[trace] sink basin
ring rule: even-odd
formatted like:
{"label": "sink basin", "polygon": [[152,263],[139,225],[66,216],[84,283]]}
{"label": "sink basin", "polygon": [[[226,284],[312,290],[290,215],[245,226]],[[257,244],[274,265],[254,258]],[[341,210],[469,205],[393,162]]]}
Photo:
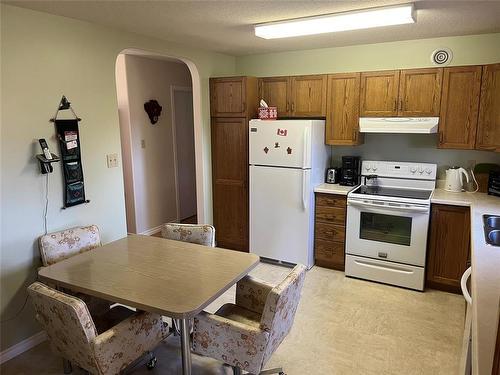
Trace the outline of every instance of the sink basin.
{"label": "sink basin", "polygon": [[494,246],[500,246],[500,216],[487,215],[483,215],[484,229],[485,239],[488,244]]}
{"label": "sink basin", "polygon": [[489,216],[486,220],[486,225],[491,228],[500,229],[500,217],[498,216]]}
{"label": "sink basin", "polygon": [[500,246],[500,230],[491,230],[488,235],[489,243],[492,245],[496,246]]}

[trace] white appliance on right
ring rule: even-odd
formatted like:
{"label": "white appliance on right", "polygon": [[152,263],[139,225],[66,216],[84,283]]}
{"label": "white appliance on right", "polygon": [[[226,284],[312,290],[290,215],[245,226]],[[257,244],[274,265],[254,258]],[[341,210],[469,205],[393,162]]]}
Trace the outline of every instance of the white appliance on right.
{"label": "white appliance on right", "polygon": [[430,199],[436,184],[437,164],[379,161],[363,161],[361,175],[362,185],[350,192],[347,199],[346,251],[345,272],[348,276],[385,283],[422,291],[424,290],[426,250],[430,210]]}

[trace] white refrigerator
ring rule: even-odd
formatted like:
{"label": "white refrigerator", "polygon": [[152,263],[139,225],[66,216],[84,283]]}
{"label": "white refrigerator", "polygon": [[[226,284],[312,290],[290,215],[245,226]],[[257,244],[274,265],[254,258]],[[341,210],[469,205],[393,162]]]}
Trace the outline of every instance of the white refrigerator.
{"label": "white refrigerator", "polygon": [[250,251],[262,257],[278,261],[295,264],[300,263],[310,268],[314,263],[314,187],[323,182],[330,155],[330,148],[325,143],[325,120],[251,120],[249,124],[249,205],[250,233],[249,243]]}

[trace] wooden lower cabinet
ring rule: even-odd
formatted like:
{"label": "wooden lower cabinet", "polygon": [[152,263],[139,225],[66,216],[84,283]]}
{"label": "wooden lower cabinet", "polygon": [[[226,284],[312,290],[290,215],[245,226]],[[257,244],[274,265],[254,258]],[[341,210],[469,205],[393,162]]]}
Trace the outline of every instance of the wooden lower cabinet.
{"label": "wooden lower cabinet", "polygon": [[436,204],[432,204],[431,213],[426,272],[426,287],[461,294],[460,284],[460,280],[463,273],[467,269],[470,256],[470,211],[468,207]]}
{"label": "wooden lower cabinet", "polygon": [[345,226],[346,212],[346,196],[320,193],[316,193],[315,220],[315,264],[322,267],[340,270],[344,271]]}

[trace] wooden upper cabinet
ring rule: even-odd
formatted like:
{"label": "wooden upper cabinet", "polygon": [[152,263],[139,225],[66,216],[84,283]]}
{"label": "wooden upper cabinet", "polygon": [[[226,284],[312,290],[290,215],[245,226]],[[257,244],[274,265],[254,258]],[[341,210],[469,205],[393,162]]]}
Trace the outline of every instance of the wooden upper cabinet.
{"label": "wooden upper cabinet", "polygon": [[500,64],[485,65],[483,69],[481,91],[479,115],[476,143],[476,148],[482,150],[488,150],[500,152]]}
{"label": "wooden upper cabinet", "polygon": [[399,80],[400,73],[397,69],[396,71],[368,72],[361,73],[360,106],[360,115],[363,117],[386,117],[397,116],[397,111]]}
{"label": "wooden upper cabinet", "polygon": [[211,117],[243,117],[249,115],[255,115],[258,107],[257,96],[257,82],[255,77],[226,77],[222,78],[210,78],[210,93]]}
{"label": "wooden upper cabinet", "polygon": [[277,107],[278,117],[285,117],[290,116],[289,81],[289,77],[268,77],[268,78],[259,78],[259,98],[265,100],[268,105]]}
{"label": "wooden upper cabinet", "polygon": [[291,106],[290,104],[291,116],[300,117],[322,117],[326,116],[326,101],[327,75],[308,75],[306,76],[294,76],[290,78]]}
{"label": "wooden upper cabinet", "polygon": [[444,68],[439,126],[439,148],[458,149],[474,149],[475,144],[478,116],[482,66],[468,66],[466,67],[456,67]]}
{"label": "wooden upper cabinet", "polygon": [[398,116],[408,117],[429,116],[439,116],[441,96],[441,89],[443,70],[442,68],[431,68],[429,69],[419,69],[401,70],[400,76],[399,97]]}
{"label": "wooden upper cabinet", "polygon": [[326,129],[325,140],[327,144],[336,145],[357,145],[363,143],[363,138],[359,131],[359,108],[360,86],[360,73],[351,73],[347,74],[336,74],[328,75],[327,94],[327,106]]}

